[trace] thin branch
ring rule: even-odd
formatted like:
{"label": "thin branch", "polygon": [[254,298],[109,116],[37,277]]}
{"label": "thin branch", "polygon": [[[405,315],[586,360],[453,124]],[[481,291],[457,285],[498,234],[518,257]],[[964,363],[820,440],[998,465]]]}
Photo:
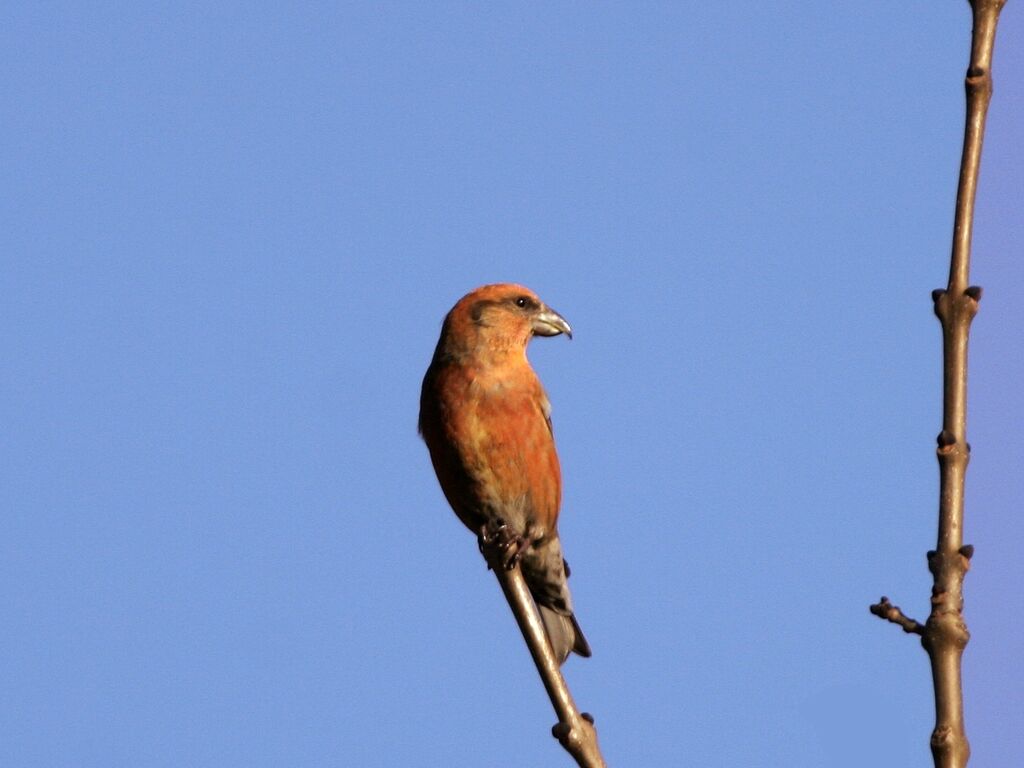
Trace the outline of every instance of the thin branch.
{"label": "thin branch", "polygon": [[887,597],[882,596],[879,603],[870,606],[871,613],[898,625],[907,633],[922,635],[924,631],[924,625],[904,615],[900,608],[892,604]]}
{"label": "thin branch", "polygon": [[482,549],[487,562],[495,573],[526,642],[559,721],[552,729],[553,734],[581,768],[605,768],[606,764],[599,749],[596,730],[591,715],[578,711],[546,635],[540,616],[518,565],[510,569],[505,567],[505,554],[500,548],[486,545]]}
{"label": "thin branch", "polygon": [[928,553],[928,567],[933,576],[932,609],[924,626],[908,618],[885,598],[871,608],[871,612],[919,636],[931,662],[937,722],[930,739],[935,768],[965,768],[971,753],[964,726],[961,659],[970,636],[963,618],[963,583],[974,548],[963,545],[964,481],[971,450],[966,438],[967,376],[968,339],[971,322],[977,311],[982,289],[969,285],[970,252],[974,209],[986,116],[992,92],[991,66],[997,21],[1005,0],[970,0],[973,16],[972,49],[965,85],[967,103],[963,149],[956,206],[948,288],[933,291],[934,310],[941,323],[943,339],[943,426],[938,438],[937,456],[940,468],[940,496],[937,547]]}

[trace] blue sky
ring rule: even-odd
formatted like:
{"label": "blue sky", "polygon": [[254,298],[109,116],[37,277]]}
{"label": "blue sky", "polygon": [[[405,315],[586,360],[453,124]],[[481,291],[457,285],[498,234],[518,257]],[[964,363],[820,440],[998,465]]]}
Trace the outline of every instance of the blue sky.
{"label": "blue sky", "polygon": [[[940,428],[940,336],[928,294],[946,282],[970,24],[967,2],[937,3],[509,3],[175,4],[8,4],[0,13],[0,283],[0,413],[6,437],[0,444],[0,764],[14,766],[480,766],[568,764],[548,730],[555,720],[494,579],[442,498],[415,429],[419,385],[446,309],[473,286],[502,280],[526,283],[572,322],[576,339],[537,339],[530,355],[550,394],[565,481],[562,527],[578,614],[595,654],[565,666],[579,705],[595,714],[605,755],[614,766],[930,765],[931,681],[920,645],[866,610],[883,593],[923,621],[931,585],[923,553],[934,545],[938,482],[933,440]],[[972,335],[966,540],[978,548],[967,585],[966,703],[975,767],[1012,765],[1024,756],[1024,671],[1021,665],[1022,407],[1024,15],[1011,1],[1001,22],[977,216],[972,280],[986,289]]]}

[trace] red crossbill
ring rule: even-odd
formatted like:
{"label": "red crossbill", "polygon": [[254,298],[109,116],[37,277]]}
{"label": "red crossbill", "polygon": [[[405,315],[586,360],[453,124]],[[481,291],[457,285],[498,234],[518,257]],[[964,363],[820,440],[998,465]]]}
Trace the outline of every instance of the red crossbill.
{"label": "red crossbill", "polygon": [[444,495],[460,520],[484,542],[500,536],[510,554],[509,564],[519,563],[539,611],[556,657],[563,663],[571,652],[590,657],[591,650],[574,616],[557,526],[561,495],[561,472],[553,438],[549,400],[525,353],[532,336],[572,335],[569,324],[527,288],[512,283],[483,286],[463,297],[446,316],[434,355],[422,384],[419,425]]}

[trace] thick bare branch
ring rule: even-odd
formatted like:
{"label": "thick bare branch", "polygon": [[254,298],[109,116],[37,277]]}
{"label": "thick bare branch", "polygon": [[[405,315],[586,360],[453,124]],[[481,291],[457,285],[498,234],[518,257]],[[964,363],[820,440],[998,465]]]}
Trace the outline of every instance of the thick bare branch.
{"label": "thick bare branch", "polygon": [[968,338],[971,322],[977,311],[982,289],[969,285],[970,252],[974,209],[986,116],[992,92],[991,66],[997,21],[1005,0],[970,0],[973,15],[972,50],[965,83],[967,104],[963,151],[960,171],[948,286],[933,292],[934,309],[943,329],[943,425],[937,439],[937,456],[941,472],[937,549],[928,553],[928,567],[933,576],[932,609],[924,626],[908,618],[885,598],[871,608],[872,613],[901,626],[907,632],[919,635],[931,662],[937,722],[930,739],[935,768],[965,768],[971,753],[964,726],[961,668],[962,653],[970,638],[963,616],[963,583],[974,548],[963,545],[964,507],[964,482],[971,449],[966,440]]}

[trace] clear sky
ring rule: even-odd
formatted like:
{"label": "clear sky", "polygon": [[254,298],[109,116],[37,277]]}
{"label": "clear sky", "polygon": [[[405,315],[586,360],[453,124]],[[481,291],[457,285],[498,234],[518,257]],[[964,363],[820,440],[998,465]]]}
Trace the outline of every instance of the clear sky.
{"label": "clear sky", "polygon": [[[279,4],[7,3],[0,12],[0,420],[0,765],[22,768],[192,766],[568,766],[549,730],[555,719],[492,575],[442,497],[415,429],[419,387],[445,313],[462,294],[484,282],[522,281],[572,321],[576,339],[537,339],[530,353],[551,397],[565,481],[562,527],[578,614],[595,654],[565,666],[579,705],[593,713],[611,766],[926,766],[933,715],[928,660],[917,641],[867,613],[882,593],[923,621],[931,585],[924,554],[935,542],[941,339],[928,294],[946,283],[971,18],[966,1],[900,3],[325,3]],[[966,700],[974,768],[1014,766],[1024,760],[1022,380],[1024,309],[1024,3],[1009,0],[1000,26],[971,276],[986,289],[972,335],[967,540],[978,548],[967,584]]]}

